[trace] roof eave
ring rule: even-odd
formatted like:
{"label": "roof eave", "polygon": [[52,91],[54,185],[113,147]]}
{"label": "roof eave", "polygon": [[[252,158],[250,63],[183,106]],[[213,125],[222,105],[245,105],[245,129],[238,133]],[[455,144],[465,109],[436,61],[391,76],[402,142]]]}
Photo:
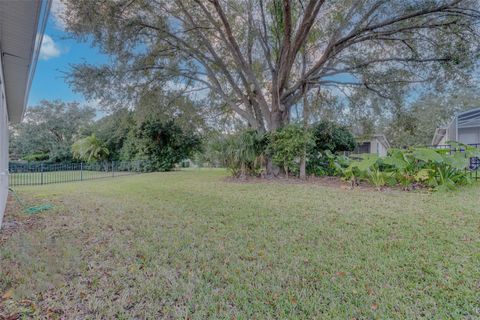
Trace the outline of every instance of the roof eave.
{"label": "roof eave", "polygon": [[2,67],[5,90],[5,96],[9,121],[13,123],[16,123],[21,121],[25,112],[29,92],[39,54],[48,15],[51,4],[51,0],[32,0],[28,1],[9,2],[3,9],[1,18],[2,22],[1,46],[2,54]]}

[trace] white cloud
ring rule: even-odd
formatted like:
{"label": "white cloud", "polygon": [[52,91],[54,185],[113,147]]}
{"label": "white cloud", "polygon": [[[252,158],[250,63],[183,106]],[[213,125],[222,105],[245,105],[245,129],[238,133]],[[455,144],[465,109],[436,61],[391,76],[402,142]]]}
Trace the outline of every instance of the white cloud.
{"label": "white cloud", "polygon": [[52,38],[46,34],[44,34],[41,47],[40,50],[40,59],[45,60],[47,60],[51,58],[58,57],[61,53],[60,47],[56,44]]}
{"label": "white cloud", "polygon": [[66,7],[64,3],[59,0],[53,0],[50,11],[54,22],[57,28],[62,29],[60,30],[65,30],[66,25],[64,20],[64,16]]}

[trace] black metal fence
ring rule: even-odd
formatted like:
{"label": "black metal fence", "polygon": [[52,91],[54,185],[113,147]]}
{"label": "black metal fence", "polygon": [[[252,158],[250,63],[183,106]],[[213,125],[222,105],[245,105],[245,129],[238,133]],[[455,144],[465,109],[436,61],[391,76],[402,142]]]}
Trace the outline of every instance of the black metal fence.
{"label": "black metal fence", "polygon": [[[463,152],[466,150],[462,147],[449,144],[445,144],[441,145],[437,145],[433,146],[434,145],[429,146],[430,148],[441,149],[446,149],[451,151],[449,152]],[[470,147],[479,148],[480,150],[480,143],[476,144],[468,144],[466,145]]]}
{"label": "black metal fence", "polygon": [[137,161],[116,161],[89,163],[22,163],[14,162],[9,164],[9,183],[11,187],[19,186],[38,185],[79,181],[122,176],[141,173],[150,171],[150,164],[148,161],[141,160]]}

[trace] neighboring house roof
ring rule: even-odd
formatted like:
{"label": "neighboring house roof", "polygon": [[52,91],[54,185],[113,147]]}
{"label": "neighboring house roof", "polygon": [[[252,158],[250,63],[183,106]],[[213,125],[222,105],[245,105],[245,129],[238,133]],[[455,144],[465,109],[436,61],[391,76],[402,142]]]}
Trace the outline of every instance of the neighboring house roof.
{"label": "neighboring house roof", "polygon": [[469,110],[464,112],[458,113],[447,126],[438,128],[436,130],[434,136],[432,140],[432,145],[436,147],[447,134],[449,128],[463,129],[464,128],[480,127],[480,107],[475,109]]}
{"label": "neighboring house roof", "polygon": [[18,122],[22,120],[26,105],[29,91],[45,28],[49,9],[51,4],[51,0],[23,0],[19,1],[0,1],[0,41],[2,60],[3,78],[5,82],[5,96],[7,103],[8,116],[10,122]]}
{"label": "neighboring house roof", "polygon": [[458,120],[457,124],[459,128],[463,128],[480,127],[480,108],[476,108],[478,109],[475,109],[460,113],[457,116]]}

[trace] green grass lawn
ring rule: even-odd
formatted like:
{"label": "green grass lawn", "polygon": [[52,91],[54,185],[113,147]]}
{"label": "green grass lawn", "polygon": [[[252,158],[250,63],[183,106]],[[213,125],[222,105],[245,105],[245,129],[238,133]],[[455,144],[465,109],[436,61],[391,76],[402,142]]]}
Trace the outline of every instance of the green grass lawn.
{"label": "green grass lawn", "polygon": [[[448,319],[480,319],[480,188],[479,184],[450,193],[412,193],[397,191],[381,192],[323,187],[314,184],[258,183],[233,183],[225,181],[226,172],[219,170],[188,170],[169,173],[157,173],[65,184],[21,188],[19,193],[33,205],[52,201],[57,208],[38,215],[33,226],[21,228],[7,237],[0,246],[0,315],[21,314],[51,318],[96,318],[273,319]],[[21,212],[9,212],[5,221],[28,219]]]}

